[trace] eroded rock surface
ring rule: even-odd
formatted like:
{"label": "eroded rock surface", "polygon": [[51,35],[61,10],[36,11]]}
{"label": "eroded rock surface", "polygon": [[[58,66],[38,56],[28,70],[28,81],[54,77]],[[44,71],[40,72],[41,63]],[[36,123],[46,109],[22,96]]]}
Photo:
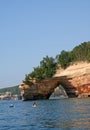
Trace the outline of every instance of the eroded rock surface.
{"label": "eroded rock surface", "polygon": [[64,70],[59,67],[57,70],[57,71],[53,78],[43,80],[39,83],[34,83],[34,85],[30,86],[23,83],[19,86],[20,90],[21,90],[21,94],[23,98],[23,100],[31,100],[44,99],[48,99],[52,93],[53,93],[55,88],[61,84],[64,88],[69,98],[70,97],[85,97],[90,96],[90,63],[82,62],[78,63],[76,63],[70,66],[66,69]]}

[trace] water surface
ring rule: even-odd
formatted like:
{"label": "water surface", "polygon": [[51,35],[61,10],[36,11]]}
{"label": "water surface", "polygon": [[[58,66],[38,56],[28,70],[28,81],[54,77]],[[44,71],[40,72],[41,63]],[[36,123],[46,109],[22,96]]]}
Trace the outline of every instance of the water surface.
{"label": "water surface", "polygon": [[[34,101],[25,101],[27,102],[21,101],[4,101],[0,102],[0,130],[32,130],[36,129],[41,130],[47,130],[52,129],[57,130],[55,129],[64,130],[62,129],[69,130],[89,130],[90,128],[90,98],[81,99],[73,98],[72,99],[68,99],[52,100],[40,100],[36,101],[38,105],[36,108],[32,107]],[[13,106],[15,107],[10,107],[11,104],[15,105]]]}

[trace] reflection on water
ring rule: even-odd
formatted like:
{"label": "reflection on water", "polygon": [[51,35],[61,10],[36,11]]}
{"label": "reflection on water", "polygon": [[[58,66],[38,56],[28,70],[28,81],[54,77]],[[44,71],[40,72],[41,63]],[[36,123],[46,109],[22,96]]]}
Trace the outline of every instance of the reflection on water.
{"label": "reflection on water", "polygon": [[44,108],[45,112],[46,112],[48,113],[43,114],[43,112],[40,120],[42,120],[43,126],[51,128],[82,128],[82,129],[86,128],[90,128],[90,111],[89,113],[90,108],[90,104],[87,103],[89,102],[85,102],[85,103],[81,100],[75,99],[72,99],[68,100],[64,100],[60,101],[59,99],[56,103],[56,99],[54,102],[53,100],[53,105],[51,101],[50,104],[51,104],[49,108],[45,107],[47,108]]}
{"label": "reflection on water", "polygon": [[74,99],[75,98],[71,99],[53,100],[45,100],[37,101],[38,106],[34,108],[33,106],[32,108],[33,101],[24,102],[20,101],[14,101],[14,108],[8,108],[9,102],[0,102],[0,130],[8,130],[6,129],[13,130],[28,130],[36,128],[40,130],[45,128],[46,129],[52,128],[56,129],[58,128],[62,130],[63,129],[70,130],[74,129],[75,130],[79,129],[84,130],[84,129],[89,130],[90,128],[90,98],[82,99]]}

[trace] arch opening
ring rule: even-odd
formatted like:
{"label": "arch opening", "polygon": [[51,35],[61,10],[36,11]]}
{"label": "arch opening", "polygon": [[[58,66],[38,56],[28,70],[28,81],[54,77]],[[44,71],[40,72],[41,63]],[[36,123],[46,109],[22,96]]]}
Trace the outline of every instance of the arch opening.
{"label": "arch opening", "polygon": [[65,90],[63,85],[59,84],[54,90],[52,94],[50,95],[49,99],[57,99],[68,98],[68,96]]}

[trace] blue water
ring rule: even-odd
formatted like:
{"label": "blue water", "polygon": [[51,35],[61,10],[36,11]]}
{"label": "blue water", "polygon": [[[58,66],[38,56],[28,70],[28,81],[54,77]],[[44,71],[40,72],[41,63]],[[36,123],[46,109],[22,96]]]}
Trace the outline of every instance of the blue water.
{"label": "blue water", "polygon": [[[36,101],[38,105],[36,108],[32,107],[32,105],[34,101],[1,101],[0,104],[0,130],[35,130],[33,129],[42,130],[47,130],[51,129],[58,130],[56,129],[63,130],[90,130],[90,98],[81,99],[73,98],[71,99],[52,100],[40,100]],[[11,104],[15,105],[13,106],[15,107],[10,107]]]}

